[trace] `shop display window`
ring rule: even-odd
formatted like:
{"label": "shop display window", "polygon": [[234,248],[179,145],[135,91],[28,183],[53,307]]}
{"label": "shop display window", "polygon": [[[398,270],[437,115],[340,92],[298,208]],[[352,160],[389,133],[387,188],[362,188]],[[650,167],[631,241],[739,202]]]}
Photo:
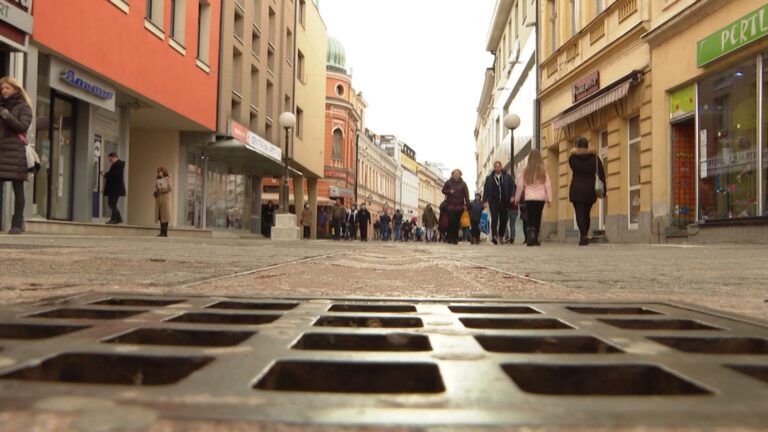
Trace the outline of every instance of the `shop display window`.
{"label": "shop display window", "polygon": [[759,148],[757,140],[757,71],[755,59],[733,67],[700,82],[698,99],[699,119],[699,189],[700,220],[709,220],[753,217],[758,215],[758,186],[757,153]]}

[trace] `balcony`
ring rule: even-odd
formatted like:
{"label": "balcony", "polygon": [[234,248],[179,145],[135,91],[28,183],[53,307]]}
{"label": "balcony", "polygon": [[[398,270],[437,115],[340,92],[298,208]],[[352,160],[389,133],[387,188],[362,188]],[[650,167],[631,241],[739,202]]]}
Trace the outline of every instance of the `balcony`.
{"label": "balcony", "polygon": [[544,91],[592,59],[598,54],[620,40],[638,31],[638,37],[647,30],[642,27],[650,15],[650,0],[619,0],[611,5],[598,15],[571,38],[563,42],[555,52],[542,60],[541,65],[541,89]]}

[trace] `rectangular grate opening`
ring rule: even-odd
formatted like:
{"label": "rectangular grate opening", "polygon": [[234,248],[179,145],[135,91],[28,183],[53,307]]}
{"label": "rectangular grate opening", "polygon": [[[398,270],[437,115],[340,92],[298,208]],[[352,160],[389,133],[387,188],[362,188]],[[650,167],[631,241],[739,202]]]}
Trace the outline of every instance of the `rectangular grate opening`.
{"label": "rectangular grate opening", "polygon": [[623,353],[623,351],[597,338],[585,336],[561,336],[539,337],[507,336],[475,336],[475,338],[485,350],[493,352],[510,353],[534,353],[557,354],[594,354]]}
{"label": "rectangular grate opening", "polygon": [[423,323],[420,318],[402,317],[370,317],[360,316],[356,317],[340,316],[321,316],[314,324],[314,326],[325,327],[355,327],[378,328],[412,328],[423,327]]}
{"label": "rectangular grate opening", "polygon": [[513,381],[524,391],[529,393],[559,395],[697,395],[710,394],[710,392],[656,366],[650,365],[573,365],[551,364],[506,364],[501,367]]}
{"label": "rectangular grate opening", "polygon": [[350,304],[333,304],[328,310],[331,312],[353,312],[374,313],[378,312],[383,313],[399,313],[416,312],[417,310],[415,306],[411,305],[372,305]]}
{"label": "rectangular grate opening", "polygon": [[529,330],[540,329],[573,329],[573,327],[557,319],[521,319],[475,318],[459,318],[466,328],[489,329],[525,329]]}
{"label": "rectangular grate opening", "polygon": [[659,315],[661,313],[642,307],[599,307],[577,306],[571,306],[566,308],[576,313],[594,315],[604,314],[613,315]]}
{"label": "rectangular grate opening", "polygon": [[171,300],[149,299],[116,298],[112,298],[88,304],[96,305],[117,306],[159,307],[162,307],[176,304],[184,302],[186,300]]}
{"label": "rectangular grate opening", "polygon": [[248,325],[254,325],[267,324],[273,322],[278,319],[282,315],[263,314],[259,315],[245,314],[228,314],[206,313],[186,313],[168,320],[168,322],[177,322],[207,324],[225,324]]}
{"label": "rectangular grate opening", "polygon": [[716,327],[696,321],[684,319],[667,319],[661,320],[639,319],[598,319],[602,322],[618,328],[633,330],[723,330],[720,328]]}
{"label": "rectangular grate opening", "polygon": [[230,331],[219,331],[187,330],[163,328],[146,328],[135,330],[125,334],[105,340],[106,343],[149,345],[186,346],[221,347],[237,345],[254,335],[256,332]]}
{"label": "rectangular grate opening", "polygon": [[310,333],[302,336],[291,348],[302,350],[328,350],[351,351],[428,351],[432,349],[427,336],[398,333],[379,335],[337,334],[330,334]]}
{"label": "rectangular grate opening", "polygon": [[141,386],[163,385],[176,383],[207,364],[214,359],[209,357],[158,357],[126,355],[77,353],[59,355],[48,359],[37,365],[25,368],[0,376],[0,379],[98,384],[132,385]]}
{"label": "rectangular grate opening", "polygon": [[747,375],[751,377],[762,381],[768,384],[768,366],[750,365],[726,365],[726,367],[743,374]]}
{"label": "rectangular grate opening", "polygon": [[105,319],[113,320],[131,317],[146,312],[145,310],[112,310],[90,309],[58,309],[31,315],[28,317],[51,318],[78,319]]}
{"label": "rectangular grate opening", "polygon": [[483,314],[538,314],[541,313],[537,310],[527,306],[449,306],[449,311],[456,313]]}
{"label": "rectangular grate opening", "polygon": [[735,337],[714,337],[710,338],[702,337],[650,337],[650,339],[667,346],[685,352],[693,353],[716,354],[768,354],[768,340],[757,338]]}
{"label": "rectangular grate opening", "polygon": [[43,325],[21,324],[12,324],[0,323],[0,339],[42,339],[54,337],[89,328],[88,326]]}
{"label": "rectangular grate opening", "polygon": [[254,302],[226,301],[221,301],[205,307],[207,308],[218,309],[247,310],[281,310],[279,311],[291,310],[297,307],[299,303],[276,303]]}
{"label": "rectangular grate opening", "polygon": [[262,390],[345,393],[440,393],[446,391],[437,365],[428,363],[378,363],[344,362],[294,361],[279,361],[271,367],[268,373],[253,387]]}

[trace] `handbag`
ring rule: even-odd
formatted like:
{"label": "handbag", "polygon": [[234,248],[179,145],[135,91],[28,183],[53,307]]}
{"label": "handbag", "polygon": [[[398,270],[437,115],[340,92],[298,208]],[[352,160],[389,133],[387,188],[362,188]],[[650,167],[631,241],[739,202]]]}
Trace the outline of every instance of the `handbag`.
{"label": "handbag", "polygon": [[30,172],[38,172],[40,168],[41,164],[37,153],[33,147],[29,145],[24,134],[20,133],[17,135],[25,146],[26,164],[27,170]]}
{"label": "handbag", "polygon": [[595,156],[596,163],[595,182],[594,188],[596,196],[599,198],[604,198],[606,194],[605,186],[604,182],[600,179],[599,174],[599,160],[597,156]]}

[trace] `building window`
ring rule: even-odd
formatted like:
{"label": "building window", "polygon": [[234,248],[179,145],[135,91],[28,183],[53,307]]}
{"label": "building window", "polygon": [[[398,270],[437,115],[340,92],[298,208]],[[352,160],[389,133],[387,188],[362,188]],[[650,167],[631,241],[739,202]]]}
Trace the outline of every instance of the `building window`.
{"label": "building window", "polygon": [[272,45],[268,46],[267,64],[268,70],[274,73],[275,69],[275,53]]}
{"label": "building window", "polygon": [[340,129],[336,128],[333,132],[332,137],[332,159],[338,160],[342,160],[342,149],[343,135]]}
{"label": "building window", "polygon": [[268,28],[269,42],[274,46],[276,46],[277,29],[276,18],[276,13],[270,6],[269,10],[268,19],[269,30]]}
{"label": "building window", "polygon": [[243,83],[243,66],[242,53],[235,47],[233,50],[232,73],[232,90],[242,97],[243,91],[242,85]]}
{"label": "building window", "polygon": [[299,49],[297,56],[297,79],[303,83],[305,83],[305,58],[302,52]]}
{"label": "building window", "polygon": [[641,204],[640,190],[641,186],[640,180],[641,176],[641,149],[640,116],[634,116],[628,120],[627,124],[628,128],[628,185],[629,217],[629,229],[636,229],[638,227]]}
{"label": "building window", "polygon": [[699,218],[704,220],[752,217],[759,215],[758,177],[757,106],[757,81],[756,61],[752,59],[705,79],[698,84],[699,138]]}
{"label": "building window", "polygon": [[198,11],[197,46],[197,58],[205,64],[209,64],[209,53],[210,31],[210,5],[209,0],[199,0]]}
{"label": "building window", "polygon": [[253,23],[258,27],[260,27],[261,23],[261,18],[262,14],[261,9],[261,4],[262,4],[261,0],[253,0],[252,5],[253,3]]}
{"label": "building window", "polygon": [[[514,38],[515,40],[519,39],[519,1],[515,3],[514,8],[514,13],[513,17],[514,21]],[[510,45],[514,45],[511,42]]]}
{"label": "building window", "polygon": [[258,109],[260,96],[259,88],[260,90],[259,75],[259,69],[252,65],[251,70],[251,86],[250,103],[252,107]]}
{"label": "building window", "polygon": [[303,138],[303,133],[304,115],[303,110],[299,107],[297,105],[296,110],[296,121],[295,130],[297,137],[302,138]]}
{"label": "building window", "polygon": [[163,18],[163,12],[164,0],[146,0],[146,5],[145,18],[152,22],[156,26],[162,30]]}
{"label": "building window", "polygon": [[550,54],[554,53],[557,49],[557,19],[556,0],[548,0],[548,5],[549,19],[548,17],[549,25],[549,34],[550,50]]}
{"label": "building window", "polygon": [[343,97],[345,93],[345,87],[341,84],[337,84],[335,88],[335,91],[338,97]]}
{"label": "building window", "polygon": [[527,2],[530,0],[521,0],[522,7],[521,10],[522,12],[521,21],[524,25],[527,18]]}
{"label": "building window", "polygon": [[603,12],[604,8],[604,1],[606,0],[594,0],[595,13],[594,15],[596,16]]}
{"label": "building window", "polygon": [[171,12],[170,17],[170,34],[171,38],[183,46],[185,39],[184,37],[185,33],[185,22],[186,0],[170,0],[170,8]]}
{"label": "building window", "polygon": [[119,9],[126,14],[128,14],[130,10],[129,4],[129,0],[108,0]]}
{"label": "building window", "polygon": [[289,64],[293,64],[293,56],[294,50],[293,33],[289,28],[286,32],[286,48],[285,53],[286,59]]}
{"label": "building window", "polygon": [[242,44],[244,40],[244,36],[245,26],[244,27],[245,20],[244,13],[239,5],[235,7],[234,20],[234,35],[237,40]]}
{"label": "building window", "polygon": [[571,31],[570,35],[573,36],[579,31],[579,19],[580,21],[579,12],[579,0],[570,0],[570,21]]}
{"label": "building window", "polygon": [[252,54],[257,58],[260,58],[261,46],[261,35],[258,29],[254,28],[253,33],[252,31],[251,50]]}
{"label": "building window", "polygon": [[274,95],[274,84],[269,80],[267,81],[266,96],[266,116],[273,120],[275,102]]}
{"label": "building window", "polygon": [[303,26],[307,25],[306,24],[306,0],[299,0],[299,23]]}

